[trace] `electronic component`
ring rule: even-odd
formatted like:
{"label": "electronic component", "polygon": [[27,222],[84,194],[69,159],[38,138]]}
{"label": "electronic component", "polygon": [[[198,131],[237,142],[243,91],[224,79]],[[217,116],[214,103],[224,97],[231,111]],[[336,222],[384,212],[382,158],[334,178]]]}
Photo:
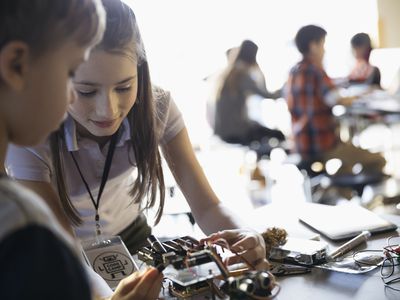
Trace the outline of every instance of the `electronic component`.
{"label": "electronic component", "polygon": [[236,277],[229,277],[222,286],[221,289],[232,298],[237,299],[254,299],[260,297],[264,299],[272,295],[272,291],[275,286],[275,282],[272,274],[266,271],[249,271],[240,276]]}
{"label": "electronic component", "polygon": [[[244,269],[238,270],[234,268],[226,266],[221,257],[219,250],[225,251],[221,246],[208,242],[201,243],[190,236],[186,236],[164,242],[160,242],[156,237],[152,236],[148,239],[149,245],[140,249],[137,254],[139,259],[148,264],[156,267],[169,280],[169,293],[173,296],[183,299],[191,297],[207,292],[213,294],[244,298],[241,296],[252,297],[258,297],[258,299],[270,299],[272,292],[277,285],[272,274],[266,271],[259,271]],[[220,283],[220,287],[213,281],[217,278]],[[227,243],[225,247],[229,247]]]}
{"label": "electronic component", "polygon": [[162,244],[154,235],[150,235],[147,239],[147,240],[149,243],[151,248],[152,248],[159,253],[167,253],[167,251]]}
{"label": "electronic component", "polygon": [[291,263],[307,265],[314,265],[326,262],[328,246],[326,242],[303,239],[295,238],[288,238],[284,245],[272,247],[269,259],[276,261],[281,261],[287,263]]}
{"label": "electronic component", "polygon": [[150,245],[139,249],[137,254],[139,259],[150,265],[155,266],[162,264],[169,265],[169,264],[173,265],[175,269],[181,269],[204,264],[212,261],[207,249],[196,240],[191,237],[187,236],[161,243],[154,236],[150,236],[148,240]]}
{"label": "electronic component", "polygon": [[276,264],[272,263],[270,271],[273,275],[278,276],[284,276],[302,274],[311,272],[311,268],[309,266],[305,266],[286,264],[282,264],[278,263]]}
{"label": "electronic component", "polygon": [[196,295],[199,295],[207,292],[211,289],[207,281],[202,281],[189,286],[182,286],[176,283],[171,282],[169,286],[169,291],[170,295],[179,298],[190,298]]}

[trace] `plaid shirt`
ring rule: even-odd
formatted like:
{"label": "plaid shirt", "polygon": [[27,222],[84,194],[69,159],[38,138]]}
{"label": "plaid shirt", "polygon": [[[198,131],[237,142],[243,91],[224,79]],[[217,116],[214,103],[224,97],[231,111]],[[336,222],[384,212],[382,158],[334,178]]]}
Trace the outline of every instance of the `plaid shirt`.
{"label": "plaid shirt", "polygon": [[303,60],[294,66],[290,72],[287,87],[287,93],[286,97],[292,120],[292,129],[295,139],[296,151],[304,158],[311,158],[316,157],[333,148],[338,141],[338,137],[335,132],[336,124],[330,108],[324,101],[324,97],[334,86],[331,80],[323,69],[313,64],[306,60]]}

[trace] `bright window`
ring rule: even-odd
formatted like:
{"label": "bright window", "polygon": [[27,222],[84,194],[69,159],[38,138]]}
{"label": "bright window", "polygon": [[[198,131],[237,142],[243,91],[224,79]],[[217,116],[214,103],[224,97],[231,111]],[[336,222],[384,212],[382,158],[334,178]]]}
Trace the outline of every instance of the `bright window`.
{"label": "bright window", "polygon": [[183,114],[193,141],[198,143],[207,134],[205,116],[205,104],[209,91],[203,79],[221,69],[225,64],[225,49],[238,45],[244,39],[251,39],[259,45],[258,61],[266,76],[268,89],[277,89],[285,82],[289,70],[299,57],[292,40],[297,30],[303,25],[312,24],[319,25],[327,29],[325,66],[329,75],[335,77],[346,75],[352,63],[350,48],[350,39],[356,32],[367,32],[375,41],[377,37],[377,15],[376,0],[334,0],[330,1],[312,0],[283,0],[277,1],[265,0],[125,0],[134,8],[146,47],[153,81],[171,92]]}

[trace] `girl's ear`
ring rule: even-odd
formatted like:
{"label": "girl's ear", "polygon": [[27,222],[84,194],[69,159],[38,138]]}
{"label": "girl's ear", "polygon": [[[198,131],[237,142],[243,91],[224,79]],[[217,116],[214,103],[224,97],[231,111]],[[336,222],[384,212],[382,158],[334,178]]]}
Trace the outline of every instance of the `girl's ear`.
{"label": "girl's ear", "polygon": [[0,75],[1,81],[5,83],[10,88],[17,91],[23,89],[25,82],[28,68],[29,60],[29,48],[27,44],[23,42],[19,41],[12,41],[3,46],[0,50]]}

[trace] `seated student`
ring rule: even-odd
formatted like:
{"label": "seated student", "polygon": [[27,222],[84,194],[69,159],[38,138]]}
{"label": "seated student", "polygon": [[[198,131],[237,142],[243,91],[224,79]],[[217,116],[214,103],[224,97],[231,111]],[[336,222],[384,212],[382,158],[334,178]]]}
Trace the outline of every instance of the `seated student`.
{"label": "seated student", "polygon": [[323,68],[324,47],[326,32],[323,28],[313,25],[309,25],[301,28],[296,34],[295,41],[297,48],[302,55],[302,60],[291,69],[287,84],[286,97],[292,120],[292,130],[295,142],[295,150],[307,161],[318,160],[325,162],[333,158],[341,159],[342,165],[336,174],[352,174],[354,165],[358,163],[362,165],[364,172],[380,173],[385,165],[385,159],[381,156],[356,147],[350,143],[341,142],[336,132],[336,122],[331,110],[333,105],[338,104],[349,105],[355,98],[342,98]]}
{"label": "seated student", "polygon": [[249,145],[253,142],[265,139],[275,138],[280,141],[286,140],[283,134],[280,130],[268,128],[249,118],[246,103],[248,97],[252,95],[258,95],[267,98],[278,99],[281,95],[281,90],[271,93],[266,88],[264,75],[259,66],[256,60],[256,55],[259,47],[253,42],[249,40],[244,40],[236,52],[228,53],[228,65],[222,75],[217,85],[217,90],[215,98],[214,133],[223,140],[229,143],[239,143],[245,145]]}
{"label": "seated student", "polygon": [[[207,234],[218,232],[212,238],[225,237],[232,247],[243,252],[243,256],[261,269],[265,268],[268,264],[265,258],[265,245],[261,235],[253,231],[241,229],[241,221],[222,205],[210,186],[194,154],[182,117],[169,93],[159,88],[152,87],[146,55],[134,13],[128,5],[119,0],[102,0],[107,14],[106,29],[102,42],[92,51],[90,58],[79,67],[73,80],[78,96],[77,101],[69,106],[67,118],[57,132],[41,146],[27,148],[16,146],[10,147],[6,163],[9,172],[12,176],[44,197],[54,209],[67,229],[73,223],[78,237],[84,239],[93,237],[98,225],[105,235],[120,235],[132,253],[142,246],[151,232],[142,210],[155,206],[159,197],[157,220],[161,217],[164,203],[165,187],[159,145],[178,184],[182,190],[201,229]],[[109,176],[103,176],[107,160],[109,164]],[[98,197],[101,182],[104,187],[103,193]]]}
{"label": "seated student", "polygon": [[[34,193],[15,181],[7,177],[4,166],[5,154],[10,143],[22,146],[30,146],[44,140],[51,131],[58,128],[66,111],[67,104],[76,98],[70,81],[79,64],[87,58],[91,47],[100,40],[104,27],[104,10],[99,1],[93,0],[2,0],[0,4],[0,157],[1,164],[0,179],[0,299],[42,299],[98,299],[100,288],[116,299],[156,299],[160,290],[162,275],[154,268],[143,274],[134,274],[121,283],[113,295],[106,283],[85,265],[83,265],[79,247],[75,240],[62,228],[45,202]],[[88,279],[93,279],[91,285]]]}
{"label": "seated student", "polygon": [[[206,104],[206,118],[208,123],[211,127],[213,130],[215,126],[215,115],[216,97],[215,93],[217,93],[215,86],[214,87],[210,89],[210,94]],[[239,47],[231,47],[225,51],[225,54],[227,65],[231,65],[236,57],[239,49]],[[225,70],[223,69],[219,71],[212,74],[211,74],[203,79],[203,80],[207,82],[212,82],[214,86],[216,82],[217,83],[218,83],[218,79],[222,76],[223,76]]]}
{"label": "seated student", "polygon": [[372,49],[372,44],[369,36],[365,33],[358,33],[352,37],[351,42],[352,49],[356,62],[351,72],[348,76],[348,84],[361,84],[372,85],[380,87],[381,76],[379,68],[370,64],[369,60]]}

